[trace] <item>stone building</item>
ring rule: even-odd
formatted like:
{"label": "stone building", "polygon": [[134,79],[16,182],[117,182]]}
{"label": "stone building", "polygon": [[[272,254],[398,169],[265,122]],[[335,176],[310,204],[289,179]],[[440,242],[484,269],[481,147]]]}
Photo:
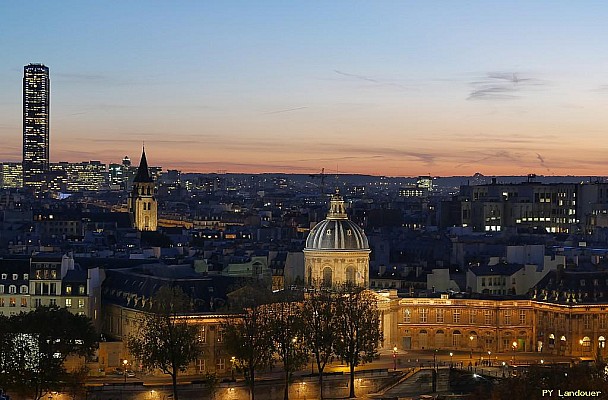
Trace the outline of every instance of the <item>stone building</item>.
{"label": "stone building", "polygon": [[135,177],[133,181],[131,192],[129,195],[128,204],[129,214],[130,212],[133,227],[139,231],[156,231],[158,219],[157,202],[155,195],[155,186],[154,181],[150,174],[144,149],[142,151],[141,160]]}
{"label": "stone building", "polygon": [[369,258],[370,250],[367,238],[361,228],[348,219],[342,197],[338,194],[334,194],[331,198],[329,211],[326,219],[317,224],[309,233],[304,250],[305,266],[305,280],[308,286],[316,286],[321,285],[329,287],[347,283],[363,287],[369,287]]}

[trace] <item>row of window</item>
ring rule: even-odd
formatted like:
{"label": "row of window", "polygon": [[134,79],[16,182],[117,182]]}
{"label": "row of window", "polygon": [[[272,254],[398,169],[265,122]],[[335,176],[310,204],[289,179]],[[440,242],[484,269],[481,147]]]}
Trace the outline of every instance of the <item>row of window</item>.
{"label": "row of window", "polygon": [[[419,308],[419,323],[427,323],[431,322],[429,319],[429,308]],[[512,325],[512,310],[502,310],[502,321],[504,325]],[[490,325],[494,324],[494,313],[490,310],[484,310],[484,325]],[[435,309],[435,323],[444,323],[445,321],[444,315],[446,310],[440,309]],[[461,309],[454,309],[451,315],[452,323],[461,323]],[[404,323],[412,323],[412,313],[410,309],[404,309]],[[476,323],[477,310],[469,310],[468,313],[469,319],[469,323],[472,324]],[[519,325],[526,325],[526,310],[519,310]]]}
{"label": "row of window", "polygon": [[[6,273],[2,273],[1,275],[1,279],[3,280],[7,280],[8,278],[8,274]],[[18,280],[19,278],[19,274],[15,273],[13,273],[12,276],[12,280]],[[29,278],[29,274],[25,273],[27,274],[23,274],[23,280],[28,280]]]}
{"label": "row of window", "polygon": [[[15,285],[8,285],[8,294],[16,294],[17,292],[17,286]],[[27,285],[21,285],[19,290],[20,294],[28,294],[29,289]],[[6,293],[5,292],[5,285],[0,285],[0,294]]]}
{"label": "row of window", "polygon": [[[8,298],[10,299],[0,298],[0,307],[16,307],[17,305],[17,298],[13,297]],[[20,306],[23,307],[27,307],[28,305],[27,298],[23,297],[20,300]]]}
{"label": "row of window", "polygon": [[[36,282],[34,288],[34,293],[38,295],[60,295],[61,288],[57,283],[53,282]],[[65,285],[65,293],[68,295],[76,294],[75,288],[71,285]],[[86,289],[84,285],[79,285],[77,295],[86,295]]]}
{"label": "row of window", "polygon": [[[548,313],[544,313],[543,321],[545,321],[544,325],[550,328],[564,329],[566,326],[566,314],[559,314],[553,318],[549,317]],[[590,314],[586,314],[580,315],[575,314],[570,317],[573,319],[582,318],[584,330],[589,330],[593,329],[593,325],[594,315]],[[598,326],[599,329],[608,329],[608,315],[604,314],[597,314]]]}
{"label": "row of window", "polygon": [[[234,366],[232,365],[227,366],[225,358],[216,358],[215,370],[219,372],[223,372],[228,368],[234,368]],[[207,371],[206,359],[197,359],[196,362],[196,368],[198,373],[202,374],[208,372],[213,372],[211,371]]]}

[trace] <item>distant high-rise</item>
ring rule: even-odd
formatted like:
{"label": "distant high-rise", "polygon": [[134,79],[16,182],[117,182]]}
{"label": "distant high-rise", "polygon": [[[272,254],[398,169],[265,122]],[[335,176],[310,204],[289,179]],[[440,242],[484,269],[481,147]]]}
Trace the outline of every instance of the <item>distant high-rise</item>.
{"label": "distant high-rise", "polygon": [[50,87],[49,68],[41,64],[30,64],[24,67],[23,90],[23,183],[25,187],[41,188],[45,181],[45,174],[49,169],[49,133]]}

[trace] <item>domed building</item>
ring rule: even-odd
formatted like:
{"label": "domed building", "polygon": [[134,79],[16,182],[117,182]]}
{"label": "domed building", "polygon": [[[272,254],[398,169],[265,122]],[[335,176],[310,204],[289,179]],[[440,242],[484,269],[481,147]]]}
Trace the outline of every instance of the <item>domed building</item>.
{"label": "domed building", "polygon": [[338,194],[333,194],[330,201],[330,209],[325,220],[317,224],[309,233],[304,250],[305,278],[308,286],[335,286],[347,283],[368,288],[369,278],[369,258],[370,250],[367,238],[362,229],[353,222],[349,220],[345,210],[343,198]]}

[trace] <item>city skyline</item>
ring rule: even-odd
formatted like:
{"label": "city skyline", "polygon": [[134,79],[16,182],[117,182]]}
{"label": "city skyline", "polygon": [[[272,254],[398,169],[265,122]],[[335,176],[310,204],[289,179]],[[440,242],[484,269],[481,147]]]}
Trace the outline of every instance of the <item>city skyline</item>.
{"label": "city skyline", "polygon": [[549,175],[606,175],[605,148],[602,143],[608,85],[607,56],[602,50],[608,6],[598,2],[585,2],[583,6],[566,2],[453,2],[330,2],[326,3],[236,2],[207,3],[167,2],[84,4],[69,1],[53,4],[34,2],[0,5],[5,55],[0,71],[0,136],[4,140],[0,161],[21,160],[21,78],[24,64],[43,63],[51,69],[53,106],[51,112],[51,162],[93,160],[118,163],[125,153],[135,157],[144,141],[156,164],[189,172],[263,172],[314,173],[321,170],[389,176],[444,175],[508,175],[533,173]]}

